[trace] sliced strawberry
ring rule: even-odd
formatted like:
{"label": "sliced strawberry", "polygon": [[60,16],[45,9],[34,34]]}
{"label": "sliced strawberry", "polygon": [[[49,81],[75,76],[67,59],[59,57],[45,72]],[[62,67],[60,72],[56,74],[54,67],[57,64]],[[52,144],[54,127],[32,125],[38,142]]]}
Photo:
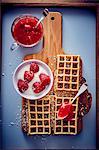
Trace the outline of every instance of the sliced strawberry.
{"label": "sliced strawberry", "polygon": [[33,71],[35,73],[39,71],[39,67],[37,63],[33,62],[32,62],[30,66],[30,71]]}
{"label": "sliced strawberry", "polygon": [[39,93],[45,89],[45,85],[44,87],[41,82],[35,82],[33,85],[34,94],[35,93]]}
{"label": "sliced strawberry", "polygon": [[17,85],[20,92],[23,93],[28,89],[28,83],[26,81],[19,79]]}
{"label": "sliced strawberry", "polygon": [[34,73],[31,71],[25,71],[24,76],[24,80],[28,82],[29,83],[34,77]]}
{"label": "sliced strawberry", "polygon": [[42,72],[39,76],[40,79],[43,85],[45,86],[50,84],[50,77],[47,75],[43,73]]}
{"label": "sliced strawberry", "polygon": [[41,86],[41,82],[35,82],[34,84],[33,82],[33,87],[36,88],[40,86]]}

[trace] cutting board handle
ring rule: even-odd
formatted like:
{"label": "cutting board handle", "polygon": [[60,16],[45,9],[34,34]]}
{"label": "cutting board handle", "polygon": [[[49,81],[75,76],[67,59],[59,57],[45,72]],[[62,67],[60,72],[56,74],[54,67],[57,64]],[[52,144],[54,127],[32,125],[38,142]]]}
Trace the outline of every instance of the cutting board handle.
{"label": "cutting board handle", "polygon": [[44,33],[43,44],[43,48],[39,53],[33,54],[28,55],[24,57],[24,60],[31,59],[38,59],[42,60],[46,63],[48,64],[49,56],[57,56],[57,54],[64,54],[64,50],[62,48],[62,17],[61,13],[57,12],[50,12],[46,18],[45,18],[43,22],[44,28]]}
{"label": "cutting board handle", "polygon": [[62,48],[62,17],[61,13],[57,12],[50,12],[48,16],[45,18],[43,24],[44,22],[44,37],[43,44],[44,50],[43,48],[44,52],[43,53],[50,55],[55,55],[61,53],[63,53]]}

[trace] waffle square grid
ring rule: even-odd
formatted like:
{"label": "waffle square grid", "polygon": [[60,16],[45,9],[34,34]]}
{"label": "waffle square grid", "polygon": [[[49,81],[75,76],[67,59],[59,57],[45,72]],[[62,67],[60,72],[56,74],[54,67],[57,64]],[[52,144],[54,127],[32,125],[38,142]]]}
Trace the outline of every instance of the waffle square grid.
{"label": "waffle square grid", "polygon": [[55,122],[54,127],[54,134],[73,134],[73,135],[77,134],[77,118],[78,104],[78,99],[79,99],[78,97],[76,101],[74,101],[74,103],[72,104],[74,108],[73,114],[73,118],[69,121],[66,121],[66,119],[58,119],[57,115],[58,111],[58,110],[63,102],[68,102],[70,103],[73,97],[56,97],[55,102],[55,119],[54,124]]}
{"label": "waffle square grid", "polygon": [[57,55],[57,68],[56,83],[57,81],[56,87],[57,91],[61,90],[62,91],[78,91],[79,87],[79,77],[80,61],[80,56],[78,55]]}
{"label": "waffle square grid", "polygon": [[44,97],[43,99],[37,100],[28,100],[28,106],[29,122],[29,127],[28,134],[51,134],[50,118],[50,101],[49,96]]}
{"label": "waffle square grid", "polygon": [[82,71],[81,60],[79,55],[57,55],[56,60],[56,64],[54,61],[54,63],[56,67],[54,76],[55,82],[54,80],[54,85],[51,91],[48,95],[47,95],[41,99],[37,100],[28,100],[28,135],[43,134],[70,134],[74,135],[77,134],[77,120],[78,104],[79,98],[76,99],[73,104],[74,108],[73,117],[70,121],[66,121],[66,119],[58,119],[57,117],[57,113],[59,108],[63,102],[70,102],[72,99],[76,94],[79,88],[79,85],[80,77],[82,77]]}

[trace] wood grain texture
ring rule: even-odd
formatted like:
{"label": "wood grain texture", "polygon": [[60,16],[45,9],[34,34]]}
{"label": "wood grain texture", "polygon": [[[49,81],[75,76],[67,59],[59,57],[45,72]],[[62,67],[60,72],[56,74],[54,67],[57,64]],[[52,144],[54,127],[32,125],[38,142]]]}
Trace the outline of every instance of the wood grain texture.
{"label": "wood grain texture", "polygon": [[[51,65],[52,64],[54,60],[53,57],[58,55],[56,54],[60,54],[64,53],[62,49],[62,18],[61,13],[57,12],[50,12],[48,16],[45,18],[43,23],[44,29],[44,30],[43,47],[41,51],[39,53],[35,54],[31,54],[24,57],[24,60],[34,59],[38,59],[41,60],[47,64],[48,64],[48,65],[51,69],[54,74],[55,69],[56,68]],[[24,107],[25,100],[26,99],[22,98],[22,111]],[[58,25],[58,31],[56,27],[56,26]],[[56,58],[55,61],[56,63]],[[55,65],[56,67],[56,64]]]}
{"label": "wood grain texture", "polygon": [[79,7],[77,6],[82,7],[93,7],[97,5],[97,3],[96,5],[97,0],[94,0],[90,2],[91,1],[87,0],[87,3],[86,0],[1,0],[3,4],[4,3],[7,4],[5,3],[10,3],[11,4],[12,3],[14,5],[22,5],[26,6],[24,5],[28,6],[26,5],[31,6],[66,6],[64,7],[68,6],[73,7],[71,6],[75,7]]}
{"label": "wood grain texture", "polygon": [[[48,64],[49,61],[50,63],[50,60],[48,60],[52,57],[58,55],[56,54],[60,54],[64,53],[62,49],[62,17],[60,13],[56,12],[50,12],[48,16],[45,18],[43,23],[44,25],[44,34],[43,45],[43,49],[37,54],[29,55],[25,56],[24,60],[31,59],[39,59],[43,61]],[[58,24],[58,30],[56,27]]]}

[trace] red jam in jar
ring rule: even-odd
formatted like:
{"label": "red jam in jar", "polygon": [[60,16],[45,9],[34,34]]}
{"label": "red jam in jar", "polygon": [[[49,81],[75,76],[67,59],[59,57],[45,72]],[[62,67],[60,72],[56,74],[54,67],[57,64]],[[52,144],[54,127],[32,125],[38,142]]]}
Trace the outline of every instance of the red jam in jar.
{"label": "red jam in jar", "polygon": [[19,43],[25,46],[26,44],[26,46],[29,45],[34,45],[39,42],[43,35],[43,26],[41,22],[37,27],[35,27],[38,21],[39,21],[36,17],[28,16],[23,16],[25,17],[20,17],[20,18],[15,20],[12,26],[12,34],[15,40]]}

